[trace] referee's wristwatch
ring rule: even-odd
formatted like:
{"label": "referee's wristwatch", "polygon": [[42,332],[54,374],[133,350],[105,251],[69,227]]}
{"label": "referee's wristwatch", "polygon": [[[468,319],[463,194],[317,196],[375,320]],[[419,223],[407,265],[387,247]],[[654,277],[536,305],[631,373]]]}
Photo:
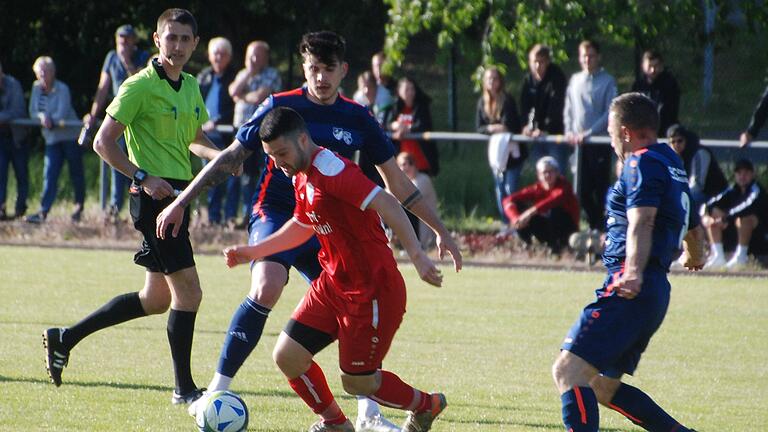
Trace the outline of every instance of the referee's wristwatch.
{"label": "referee's wristwatch", "polygon": [[139,168],[140,169],[137,169],[133,175],[133,183],[137,185],[137,186],[142,184],[148,176],[147,172]]}

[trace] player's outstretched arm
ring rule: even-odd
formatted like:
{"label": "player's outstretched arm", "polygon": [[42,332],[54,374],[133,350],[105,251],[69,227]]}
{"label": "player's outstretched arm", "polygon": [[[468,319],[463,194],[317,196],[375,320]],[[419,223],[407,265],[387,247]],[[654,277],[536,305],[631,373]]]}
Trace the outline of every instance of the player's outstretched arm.
{"label": "player's outstretched arm", "polygon": [[388,190],[393,194],[402,205],[412,212],[431,228],[436,233],[436,242],[440,259],[444,257],[446,252],[450,254],[453,260],[455,271],[459,271],[462,267],[462,254],[457,244],[450,233],[437,215],[426,203],[422,201],[420,192],[399,168],[394,158],[391,158],[377,167],[385,182]]}
{"label": "player's outstretched arm", "polygon": [[423,251],[411,224],[399,203],[392,195],[385,191],[380,191],[374,198],[368,206],[377,211],[387,225],[392,229],[414,264],[421,279],[430,284],[435,286],[440,287],[442,283],[442,275],[440,271]]}
{"label": "player's outstretched arm", "polygon": [[697,271],[702,269],[705,263],[705,239],[704,230],[701,225],[697,225],[696,227],[689,230],[683,240],[684,256],[685,257],[683,265],[686,268],[690,271]]}
{"label": "player's outstretched arm", "polygon": [[217,185],[229,177],[232,173],[236,173],[241,169],[243,161],[252,153],[237,140],[234,140],[227,148],[223,150],[201,170],[198,174],[170,205],[165,208],[157,217],[156,235],[161,239],[165,238],[168,228],[173,227],[172,236],[177,237],[183,218],[184,208],[205,189]]}
{"label": "player's outstretched arm", "polygon": [[311,238],[314,233],[311,227],[305,226],[298,223],[294,220],[290,220],[279,230],[255,245],[241,245],[228,247],[223,250],[226,265],[231,268],[237,265],[245,263],[286,250],[294,248],[302,244]]}

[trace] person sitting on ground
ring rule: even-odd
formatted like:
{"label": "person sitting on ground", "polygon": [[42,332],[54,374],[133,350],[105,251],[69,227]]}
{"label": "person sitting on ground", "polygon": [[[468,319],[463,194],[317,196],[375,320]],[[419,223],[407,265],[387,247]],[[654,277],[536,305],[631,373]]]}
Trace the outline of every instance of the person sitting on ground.
{"label": "person sitting on ground", "polygon": [[701,145],[697,135],[680,124],[674,124],[667,131],[668,142],[670,146],[682,159],[688,176],[688,181],[693,201],[692,210],[699,211],[705,202],[725,189],[729,185],[712,151],[708,148]]}
{"label": "person sitting on ground", "polygon": [[[718,269],[724,267],[731,269],[737,269],[744,266],[748,261],[747,254],[753,238],[762,238],[763,236],[754,237],[756,229],[765,230],[764,223],[761,219],[768,211],[768,200],[764,189],[756,182],[753,164],[748,159],[741,159],[736,162],[734,169],[735,183],[707,202],[705,209],[706,213],[702,221],[707,230],[711,246],[710,256],[705,268],[712,269]],[[723,243],[724,231],[731,225],[735,226],[738,243],[732,258],[726,262]]]}
{"label": "person sitting on ground", "polygon": [[539,159],[536,164],[538,182],[513,193],[504,199],[504,209],[512,227],[526,244],[530,244],[532,237],[536,237],[539,241],[547,245],[555,253],[559,253],[564,246],[568,244],[569,236],[578,229],[579,217],[579,205],[571,185],[561,173],[557,160],[550,156],[546,156]]}

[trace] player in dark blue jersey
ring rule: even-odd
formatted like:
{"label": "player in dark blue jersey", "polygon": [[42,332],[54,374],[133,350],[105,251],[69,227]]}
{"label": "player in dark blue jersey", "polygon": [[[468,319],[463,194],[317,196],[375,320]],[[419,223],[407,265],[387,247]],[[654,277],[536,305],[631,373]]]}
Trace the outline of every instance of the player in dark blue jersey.
{"label": "player in dark blue jersey", "polygon": [[[270,96],[246,124],[241,127],[234,142],[215,159],[206,165],[193,181],[158,218],[158,233],[164,233],[171,224],[175,234],[185,207],[206,188],[221,182],[254,151],[262,148],[257,134],[262,118],[275,106],[288,106],[297,111],[305,120],[311,136],[316,143],[349,158],[359,149],[362,158],[376,165],[375,171],[363,166],[363,171],[373,177],[376,170],[381,175],[388,190],[407,208],[435,230],[440,258],[447,252],[451,254],[457,272],[461,267],[461,255],[457,245],[439,218],[421,199],[420,193],[398,167],[392,144],[366,109],[339,94],[339,86],[349,67],[344,60],[345,41],[333,32],[317,32],[304,35],[300,47],[307,87]],[[289,267],[294,266],[308,280],[314,280],[321,272],[316,258],[320,246],[314,238],[302,246],[252,263],[250,292],[233,317],[222,348],[216,373],[207,390],[227,390],[234,376],[258,342],[269,312],[277,302],[288,279]],[[262,175],[254,199],[253,213],[249,225],[249,240],[252,244],[277,230],[292,217],[295,202],[291,181],[268,160],[267,167]],[[358,430],[392,430],[375,427],[381,418],[376,405],[365,399],[359,401]],[[314,354],[328,344],[323,335],[306,332],[290,335]]]}
{"label": "player in dark blue jersey", "polygon": [[640,93],[630,93],[615,98],[610,108],[608,129],[615,152],[624,163],[623,171],[607,198],[607,227],[606,246],[603,258],[608,274],[601,288],[596,291],[597,299],[586,307],[567,335],[560,354],[553,367],[553,377],[561,395],[563,420],[567,430],[597,432],[599,424],[598,403],[615,410],[646,430],[660,432],[680,432],[691,431],[670,416],[641,390],[621,382],[622,375],[633,373],[650,339],[663,320],[669,303],[670,287],[667,277],[670,263],[680,255],[683,245],[686,253],[685,266],[690,270],[700,270],[704,264],[703,233],[696,213],[691,211],[691,201],[686,174],[680,159],[667,145],[657,143],[658,115],[655,104]]}

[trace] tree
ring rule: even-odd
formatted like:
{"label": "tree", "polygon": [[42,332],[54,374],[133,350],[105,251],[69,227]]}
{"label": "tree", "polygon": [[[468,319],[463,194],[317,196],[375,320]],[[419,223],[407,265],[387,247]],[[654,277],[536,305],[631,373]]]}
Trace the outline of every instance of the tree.
{"label": "tree", "polygon": [[665,35],[674,34],[685,37],[695,33],[694,43],[702,45],[712,37],[725,44],[733,34],[734,27],[731,23],[734,12],[741,9],[746,22],[745,29],[753,31],[768,24],[768,3],[761,1],[719,2],[714,34],[704,35],[702,0],[672,0],[663,2],[650,0],[435,0],[424,1],[404,0],[384,0],[389,8],[389,21],[386,26],[386,52],[391,63],[388,67],[402,63],[410,38],[424,30],[436,33],[439,47],[447,47],[468,35],[472,36],[471,28],[481,23],[483,30],[479,41],[482,54],[482,65],[495,65],[505,68],[498,60],[498,53],[505,51],[515,56],[522,68],[527,64],[527,51],[536,43],[544,43],[553,47],[556,60],[563,61],[568,59],[567,44],[585,38],[597,38],[634,48],[638,60],[643,50],[663,44]]}

